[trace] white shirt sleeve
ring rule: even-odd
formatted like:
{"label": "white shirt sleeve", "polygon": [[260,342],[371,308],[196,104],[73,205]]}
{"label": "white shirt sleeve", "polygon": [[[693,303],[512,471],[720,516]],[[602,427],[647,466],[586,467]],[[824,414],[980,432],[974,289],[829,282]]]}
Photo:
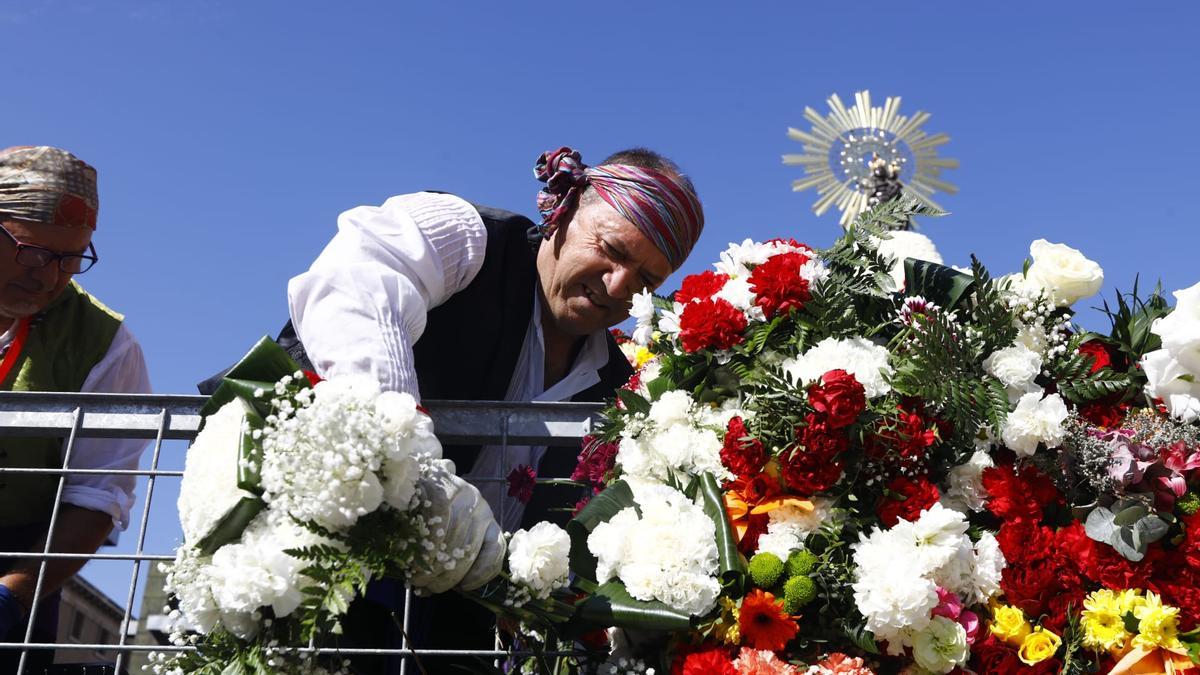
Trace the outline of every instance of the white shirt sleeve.
{"label": "white shirt sleeve", "polygon": [[482,267],[486,246],[486,230],[476,209],[459,197],[433,193],[417,193],[390,198],[381,207],[361,206],[340,214],[337,233],[308,271],[290,280],[288,290],[290,315],[298,336],[318,374],[325,378],[342,375],[368,375],[379,381],[383,389],[407,392],[420,399],[411,347],[424,331],[427,312],[467,286]]}
{"label": "white shirt sleeve", "polygon": [[[141,347],[123,322],[118,329],[106,354],[92,369],[81,388],[81,392],[151,394],[149,378]],[[124,530],[128,525],[137,477],[130,475],[69,474],[63,489],[63,502],[109,514],[117,530]],[[74,442],[69,468],[133,470],[137,469],[140,457],[149,441],[144,439],[113,439],[79,438]]]}

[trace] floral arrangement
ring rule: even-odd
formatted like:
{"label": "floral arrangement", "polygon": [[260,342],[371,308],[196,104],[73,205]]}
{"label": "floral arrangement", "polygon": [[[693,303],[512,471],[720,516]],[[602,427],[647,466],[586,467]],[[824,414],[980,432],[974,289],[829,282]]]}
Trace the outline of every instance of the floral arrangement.
{"label": "floral arrangement", "polygon": [[174,644],[197,646],[197,650],[153,657],[155,672],[344,673],[349,665],[337,656],[341,618],[373,579],[390,578],[405,580],[419,593],[440,593],[455,589],[485,602],[500,593],[515,609],[549,600],[549,593],[566,585],[566,532],[546,522],[507,540],[477,488],[456,476],[433,431],[432,421],[410,394],[382,391],[373,380],[357,378],[320,379],[298,370],[280,349],[265,338],[227,376],[204,410],[204,426],[188,452],[178,504],[184,539],[167,571],[167,590],[176,600]]}
{"label": "floral arrangement", "polygon": [[712,270],[687,277],[672,298],[638,295],[632,306],[637,325],[625,348],[639,370],[606,411],[600,431],[586,443],[573,478],[592,488],[568,527],[577,623],[610,629],[611,657],[595,672],[721,673],[1191,673],[1200,661],[1200,426],[1200,285],[1177,292],[1174,310],[1161,293],[1119,295],[1105,335],[1081,330],[1072,322],[1074,304],[1099,292],[1104,271],[1074,248],[1038,240],[1023,271],[996,279],[975,259],[969,269],[946,268],[926,237],[905,230],[912,215],[939,215],[903,198],[870,208],[830,249],[818,251],[792,240],[731,244]]}

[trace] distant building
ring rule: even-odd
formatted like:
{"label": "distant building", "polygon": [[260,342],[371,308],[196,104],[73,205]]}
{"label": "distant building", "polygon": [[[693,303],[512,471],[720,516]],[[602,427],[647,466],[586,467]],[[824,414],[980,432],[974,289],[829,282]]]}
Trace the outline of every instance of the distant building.
{"label": "distant building", "polygon": [[[125,609],[79,575],[74,575],[63,585],[58,628],[57,644],[116,644],[118,640]],[[116,651],[107,650],[57,649],[55,657],[55,664],[114,664],[116,657]],[[131,616],[131,632],[135,625]]]}
{"label": "distant building", "polygon": [[[148,572],[140,613],[142,620],[138,622],[135,634],[129,642],[133,645],[169,645],[169,619],[162,611],[167,604],[168,596],[165,590],[165,574],[159,570],[157,564],[152,564]],[[127,670],[131,675],[139,675],[143,673],[142,666],[147,665],[149,652],[140,651],[131,653]]]}

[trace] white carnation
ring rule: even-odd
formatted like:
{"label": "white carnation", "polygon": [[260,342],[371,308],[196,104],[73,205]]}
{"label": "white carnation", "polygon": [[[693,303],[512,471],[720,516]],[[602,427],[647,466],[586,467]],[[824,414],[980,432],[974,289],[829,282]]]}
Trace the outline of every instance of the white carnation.
{"label": "white carnation", "polygon": [[651,404],[648,419],[656,425],[662,428],[666,428],[678,424],[687,424],[694,407],[692,400],[686,391],[678,390],[671,390],[662,393],[658,400]]}
{"label": "white carnation", "polygon": [[648,345],[655,329],[654,324],[655,313],[652,293],[646,289],[633,295],[630,315],[637,322],[631,338],[637,345]]}
{"label": "white carnation", "polygon": [[905,272],[904,261],[909,258],[941,264],[943,259],[933,242],[926,236],[917,232],[909,231],[894,231],[889,233],[891,238],[882,240],[876,239],[879,254],[884,258],[891,261],[890,275],[894,281],[896,290],[904,288]]}
{"label": "white carnation", "polygon": [[1001,437],[1005,445],[1021,456],[1033,456],[1040,442],[1050,448],[1055,448],[1062,444],[1066,433],[1064,423],[1070,413],[1059,394],[1052,394],[1043,398],[1041,391],[1024,394],[1019,400],[1015,408],[1008,416],[1001,431]]}
{"label": "white carnation", "polygon": [[[873,632],[877,640],[887,640],[889,653],[900,654],[906,645],[911,645],[911,634],[925,628],[930,622],[932,610],[938,605],[938,598],[934,582],[924,577],[916,561],[899,556],[892,559],[892,564],[872,569],[868,575],[858,571],[857,579],[852,586],[857,607],[866,620],[866,627]],[[894,556],[903,551],[891,551]],[[858,554],[856,550],[855,558],[857,563]]]}
{"label": "white carnation", "polygon": [[803,548],[808,537],[830,519],[832,501],[825,498],[815,498],[811,509],[787,505],[773,510],[768,515],[769,520],[767,532],[759,536],[757,552],[771,552],[785,561],[791,551]]}
{"label": "white carnation", "polygon": [[1039,390],[1034,381],[1041,371],[1043,361],[1039,354],[1023,344],[1018,343],[995,352],[988,356],[983,363],[984,370],[1005,385],[1011,400],[1015,401],[1023,394]]}
{"label": "white carnation", "polygon": [[979,512],[983,510],[987,494],[982,484],[982,474],[985,469],[992,467],[994,463],[989,453],[978,449],[966,463],[954,467],[948,472],[945,489],[941,501],[944,506],[962,512]]}
{"label": "white carnation", "polygon": [[778,254],[795,251],[809,253],[806,249],[798,248],[783,242],[759,243],[746,238],[741,244],[730,244],[726,250],[720,254],[720,260],[714,266],[717,272],[724,274],[733,279],[749,276],[752,267],[762,264],[771,257]]}
{"label": "white carnation", "polygon": [[817,381],[829,370],[841,369],[851,373],[863,385],[867,398],[873,398],[889,393],[890,387],[887,381],[894,371],[888,360],[889,354],[886,348],[861,337],[839,339],[830,337],[823,340],[801,355],[784,361],[783,368],[798,385],[805,386]]}
{"label": "white carnation", "polygon": [[619,577],[632,597],[643,601],[658,600],[677,610],[695,616],[703,615],[713,608],[721,587],[715,576],[718,564],[714,525],[702,509],[679,492],[663,485],[634,482],[631,486],[641,514],[633,508],[623,509],[607,522],[599,524],[588,537],[588,548],[597,559],[597,575],[600,582]]}
{"label": "white carnation", "polygon": [[514,580],[527,586],[534,591],[534,598],[548,598],[551,592],[566,585],[568,578],[570,540],[566,531],[551,522],[539,522],[528,531],[521,529],[514,533],[509,544],[508,557],[509,570]]}
{"label": "white carnation", "polygon": [[1067,245],[1051,243],[1044,239],[1033,241],[1030,247],[1030,255],[1033,261],[1026,273],[1027,282],[1046,291],[1049,297],[1060,307],[1070,306],[1079,300],[1097,294],[1103,285],[1104,275],[1100,266],[1087,258],[1079,251]]}
{"label": "white carnation", "polygon": [[239,453],[245,416],[245,406],[239,399],[225,404],[215,413],[206,417],[203,428],[187,451],[184,473],[177,503],[185,544],[194,545],[211,531],[242,498],[254,498],[253,494],[237,487]]}
{"label": "white carnation", "polygon": [[725,405],[718,409],[695,405],[687,393],[679,389],[662,393],[659,399],[653,402],[647,419],[650,424],[642,427],[628,427],[620,440],[615,461],[626,475],[663,481],[671,475],[697,475],[704,472],[712,472],[719,480],[733,477],[721,463],[720,454],[723,443],[723,431],[730,417],[737,414],[736,403]]}
{"label": "white carnation", "polygon": [[973,579],[973,593],[966,597],[967,603],[983,603],[1000,593],[1000,583],[1003,570],[1006,566],[1006,561],[1000,549],[998,542],[992,533],[985,531],[974,545],[976,561]]}

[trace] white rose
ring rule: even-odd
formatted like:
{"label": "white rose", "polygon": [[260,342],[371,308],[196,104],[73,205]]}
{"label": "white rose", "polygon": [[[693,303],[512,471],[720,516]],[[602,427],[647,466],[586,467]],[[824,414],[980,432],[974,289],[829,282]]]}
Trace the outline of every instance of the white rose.
{"label": "white rose", "polygon": [[908,231],[895,231],[890,233],[891,239],[877,240],[879,255],[892,261],[890,274],[898,290],[904,288],[905,272],[904,261],[909,258],[941,264],[943,259],[933,242],[926,236],[916,232]]}
{"label": "white rose", "polygon": [[509,569],[513,579],[531,588],[537,598],[546,598],[553,591],[566,585],[568,576],[570,540],[566,531],[551,522],[539,522],[527,531],[522,529],[513,534],[509,547]]}
{"label": "white rose", "polygon": [[1104,280],[1103,271],[1099,265],[1086,257],[1079,251],[1064,244],[1054,244],[1042,239],[1033,242],[1030,247],[1030,254],[1033,261],[1027,272],[1027,281],[1045,290],[1050,297],[1061,307],[1069,306],[1081,299],[1092,296],[1099,292]]}
{"label": "white rose", "polygon": [[1043,357],[1023,344],[1016,344],[994,352],[983,361],[985,371],[1003,383],[1008,391],[1010,400],[1014,401],[1023,394],[1039,390],[1034,381],[1041,371]]}
{"label": "white rose", "polygon": [[956,667],[965,663],[969,655],[969,649],[965,629],[957,622],[942,616],[933,617],[929,625],[915,636],[913,643],[913,657],[920,666],[934,673],[948,673]]}
{"label": "white rose", "polygon": [[1051,448],[1059,447],[1065,436],[1065,429],[1063,425],[1069,413],[1063,400],[1059,394],[1053,394],[1042,398],[1042,392],[1038,391],[1023,395],[1018,402],[1016,408],[1009,415],[1001,431],[1003,443],[1019,455],[1032,456],[1036,451],[1040,442]]}
{"label": "white rose", "polygon": [[1162,337],[1162,347],[1185,369],[1192,375],[1200,375],[1200,282],[1193,286],[1173,293],[1176,299],[1176,307],[1169,315],[1155,320],[1150,331]]}
{"label": "white rose", "polygon": [[1189,423],[1200,418],[1200,379],[1187,371],[1165,348],[1145,354],[1140,363],[1148,379],[1145,389],[1147,394],[1153,398],[1161,398],[1167,407],[1170,416],[1185,423]]}

